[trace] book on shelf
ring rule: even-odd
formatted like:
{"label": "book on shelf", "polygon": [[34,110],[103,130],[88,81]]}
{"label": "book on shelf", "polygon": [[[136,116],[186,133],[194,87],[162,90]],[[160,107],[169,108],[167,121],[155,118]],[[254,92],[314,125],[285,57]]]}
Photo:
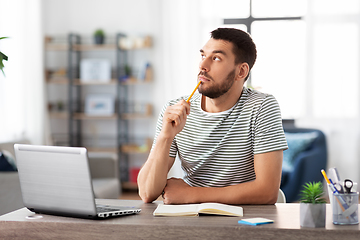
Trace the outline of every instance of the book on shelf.
{"label": "book on shelf", "polygon": [[159,204],[153,213],[154,216],[197,216],[200,214],[223,215],[224,216],[243,216],[243,208],[239,206],[234,206],[225,204],[215,203],[202,203],[200,204],[191,204],[173,205],[169,205]]}

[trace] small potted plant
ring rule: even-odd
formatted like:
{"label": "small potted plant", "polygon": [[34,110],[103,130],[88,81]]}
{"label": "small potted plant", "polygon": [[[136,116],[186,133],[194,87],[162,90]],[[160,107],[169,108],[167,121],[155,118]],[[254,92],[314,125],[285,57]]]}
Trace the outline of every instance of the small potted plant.
{"label": "small potted plant", "polygon": [[94,33],[94,38],[95,44],[102,44],[104,43],[105,35],[104,31],[101,29],[97,29]]}
{"label": "small potted plant", "polygon": [[320,227],[325,227],[326,213],[326,200],[323,198],[324,192],[323,186],[321,182],[314,182],[312,183],[310,182],[303,185],[303,189],[300,194],[301,197],[300,202],[300,223],[301,227],[311,227],[315,228]]}
{"label": "small potted plant", "polygon": [[[7,62],[8,58],[8,57],[0,51],[0,69],[5,76],[3,69],[4,67],[3,60],[6,60]],[[6,37],[0,37],[0,41],[2,39],[8,38]]]}

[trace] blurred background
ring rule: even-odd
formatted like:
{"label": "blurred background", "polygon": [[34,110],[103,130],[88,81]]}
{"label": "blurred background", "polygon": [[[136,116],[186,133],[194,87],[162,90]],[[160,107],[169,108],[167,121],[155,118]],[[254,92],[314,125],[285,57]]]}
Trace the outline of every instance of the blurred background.
{"label": "blurred background", "polygon": [[[138,148],[127,160],[127,167],[135,173],[146,159],[149,144],[145,139],[153,138],[158,113],[167,100],[190,94],[196,84],[200,56],[199,51],[209,38],[209,32],[218,27],[235,27],[250,32],[257,46],[258,58],[252,71],[251,78],[246,84],[260,91],[273,94],[279,102],[283,119],[294,119],[297,127],[320,129],[326,135],[328,156],[327,167],[337,167],[342,178],[349,178],[359,183],[360,178],[360,107],[359,60],[360,2],[356,0],[291,0],[150,0],[0,0],[0,37],[10,37],[0,41],[0,50],[10,58],[4,62],[4,76],[0,71],[0,142],[28,139],[32,144],[49,144],[68,145],[73,135],[69,135],[69,115],[53,117],[54,108],[66,111],[71,108],[69,100],[77,90],[69,90],[69,81],[54,83],[57,74],[69,79],[69,63],[74,53],[81,51],[81,58],[109,59],[115,81],[109,85],[82,85],[81,101],[85,102],[86,96],[96,93],[114,96],[116,109],[122,102],[119,92],[126,91],[125,102],[130,107],[125,111],[115,109],[114,114],[140,111],[145,106],[152,106],[148,118],[129,118],[125,126],[127,135]],[[116,133],[122,120],[96,119],[88,120],[84,117],[82,125],[73,131],[83,134],[82,145],[99,147],[97,141],[104,145],[119,144],[110,142],[117,137]],[[137,51],[108,48],[84,50],[70,50],[69,33],[81,36],[81,45],[93,45],[93,33],[98,29],[105,31],[105,44],[118,46],[117,34],[123,34],[132,39],[151,37],[151,47]],[[151,66],[152,76],[150,83],[138,84],[124,83],[126,89],[117,91],[121,75],[115,73],[119,68],[118,55],[127,52],[127,64],[132,68],[132,75],[137,76],[145,66]],[[131,181],[130,173],[123,181]],[[47,77],[52,74],[53,82]]]}

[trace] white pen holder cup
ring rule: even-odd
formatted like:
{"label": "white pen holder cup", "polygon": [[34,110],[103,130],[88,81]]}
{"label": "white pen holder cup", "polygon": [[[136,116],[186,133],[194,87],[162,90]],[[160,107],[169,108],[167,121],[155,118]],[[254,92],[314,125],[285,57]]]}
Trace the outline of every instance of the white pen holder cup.
{"label": "white pen holder cup", "polygon": [[358,218],[358,213],[359,193],[357,192],[353,192],[349,193],[334,193],[332,197],[332,203],[333,223],[335,224],[344,225],[353,224],[357,224],[359,223]]}

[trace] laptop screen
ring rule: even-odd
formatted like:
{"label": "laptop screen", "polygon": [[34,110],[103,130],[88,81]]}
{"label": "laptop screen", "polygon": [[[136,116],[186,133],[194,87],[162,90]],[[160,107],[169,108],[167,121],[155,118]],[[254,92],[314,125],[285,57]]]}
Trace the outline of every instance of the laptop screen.
{"label": "laptop screen", "polygon": [[24,205],[32,211],[37,212],[48,212],[56,214],[82,215],[87,216],[92,215],[96,216],[96,209],[86,149],[84,148],[46,146],[26,145],[16,144],[14,145],[19,176]]}

